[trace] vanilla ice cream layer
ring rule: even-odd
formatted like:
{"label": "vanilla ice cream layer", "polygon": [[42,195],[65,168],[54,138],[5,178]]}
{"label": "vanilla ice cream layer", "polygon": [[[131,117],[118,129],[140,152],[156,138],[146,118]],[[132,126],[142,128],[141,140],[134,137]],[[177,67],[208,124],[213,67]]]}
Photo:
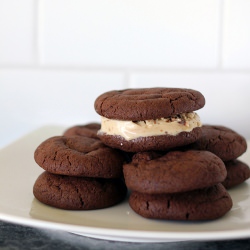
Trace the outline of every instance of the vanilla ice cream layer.
{"label": "vanilla ice cream layer", "polygon": [[132,140],[141,137],[153,136],[166,135],[170,135],[175,136],[182,132],[191,132],[194,128],[202,126],[199,116],[194,112],[189,113],[184,113],[166,118],[162,118],[154,120],[136,121],[126,121],[110,119],[101,116],[101,130],[97,133],[101,134],[104,133],[110,135],[115,135],[120,136],[128,140]]}

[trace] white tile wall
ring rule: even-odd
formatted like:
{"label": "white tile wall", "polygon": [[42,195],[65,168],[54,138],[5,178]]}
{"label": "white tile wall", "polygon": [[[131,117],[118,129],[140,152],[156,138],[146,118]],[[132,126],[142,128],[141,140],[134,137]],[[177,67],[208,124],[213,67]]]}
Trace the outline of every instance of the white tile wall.
{"label": "white tile wall", "polygon": [[145,0],[130,0],[126,1],[116,0],[74,0],[0,0],[0,139],[0,148],[31,130],[46,124],[70,124],[87,122],[98,119],[93,109],[93,102],[97,95],[107,90],[131,87],[178,86],[200,89],[208,101],[205,107],[199,112],[205,122],[219,123],[230,126],[250,139],[250,133],[248,129],[250,125],[249,111],[250,79],[250,0],[244,0]]}
{"label": "white tile wall", "polygon": [[113,0],[104,1],[100,0],[75,0],[73,5],[71,0],[44,0],[41,5],[41,15],[42,21],[41,26],[41,59],[43,64],[67,64],[91,66],[134,67],[216,67],[218,51],[218,37],[219,5],[217,0],[178,0],[174,1],[170,0],[135,0],[131,1]]}
{"label": "white tile wall", "polygon": [[27,64],[34,63],[35,57],[35,28],[36,20],[35,22],[34,4],[34,0],[1,0],[0,3],[0,64]]}
{"label": "white tile wall", "polygon": [[1,118],[0,141],[0,146],[6,144],[25,133],[45,125],[58,125],[71,126],[77,124],[82,124],[93,121],[99,122],[100,120],[94,109],[94,101],[98,95],[110,89],[118,88],[119,89],[124,88],[124,75],[121,73],[110,73],[98,71],[94,72],[63,71],[57,70],[2,70],[0,73],[0,98],[1,102],[0,109]]}
{"label": "white tile wall", "polygon": [[249,16],[250,10],[250,0],[237,0],[239,1],[231,0],[226,0],[224,6],[224,12],[223,47],[223,63],[225,68],[248,69],[249,71],[250,65],[250,14]]}

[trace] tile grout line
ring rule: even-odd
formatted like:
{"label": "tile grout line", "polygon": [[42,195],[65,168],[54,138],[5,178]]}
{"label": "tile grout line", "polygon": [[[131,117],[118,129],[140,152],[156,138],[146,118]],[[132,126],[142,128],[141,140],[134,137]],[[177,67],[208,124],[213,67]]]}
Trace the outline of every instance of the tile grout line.
{"label": "tile grout line", "polygon": [[38,1],[34,0],[33,1],[33,15],[34,23],[33,27],[34,31],[33,36],[34,40],[33,44],[34,42],[33,54],[34,52],[34,65],[38,65],[39,58],[38,51]]}
{"label": "tile grout line", "polygon": [[37,65],[38,67],[41,66],[42,50],[41,51],[42,45],[42,36],[43,32],[42,27],[43,29],[42,20],[43,15],[41,13],[43,9],[42,2],[41,0],[37,0],[36,3],[36,27],[37,45]]}
{"label": "tile grout line", "polygon": [[245,73],[250,74],[250,68],[193,68],[195,69],[187,68],[155,68],[133,67],[129,68],[123,67],[112,67],[98,66],[64,65],[41,65],[38,60],[38,64],[0,64],[0,69],[11,70],[29,70],[52,71],[58,71],[62,70],[67,71],[89,71],[118,72],[123,73],[125,77],[124,80],[124,84],[129,84],[130,80],[130,74],[151,73],[160,73],[160,74],[164,73],[168,74],[169,73],[222,73]]}
{"label": "tile grout line", "polygon": [[219,3],[219,15],[218,32],[218,64],[217,68],[220,70],[224,69],[223,68],[223,39],[224,33],[224,6],[225,8],[224,0],[220,0]]}

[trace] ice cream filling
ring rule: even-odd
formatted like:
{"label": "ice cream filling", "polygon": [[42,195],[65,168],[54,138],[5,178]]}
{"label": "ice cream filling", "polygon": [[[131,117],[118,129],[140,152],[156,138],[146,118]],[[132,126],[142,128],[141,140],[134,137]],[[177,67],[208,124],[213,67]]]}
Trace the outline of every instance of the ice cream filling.
{"label": "ice cream filling", "polygon": [[200,119],[197,113],[193,112],[188,113],[184,113],[165,118],[155,119],[157,120],[133,121],[126,121],[110,119],[101,116],[101,128],[98,133],[100,134],[103,133],[110,135],[115,135],[120,136],[128,140],[132,140],[141,137],[153,136],[166,135],[170,135],[175,136],[182,132],[191,132],[194,128],[202,126]]}

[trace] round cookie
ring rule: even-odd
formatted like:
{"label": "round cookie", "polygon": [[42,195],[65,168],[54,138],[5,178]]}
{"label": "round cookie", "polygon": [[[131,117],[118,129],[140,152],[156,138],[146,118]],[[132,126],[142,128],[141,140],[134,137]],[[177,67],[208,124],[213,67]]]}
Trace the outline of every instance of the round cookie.
{"label": "round cookie", "polygon": [[58,208],[72,210],[88,210],[99,209],[109,207],[114,205],[120,202],[125,198],[127,190],[124,182],[120,179],[102,179],[94,178],[76,177],[57,175],[49,173],[45,171],[39,176],[34,184],[33,189],[33,193],[36,198],[41,202],[48,205]]}
{"label": "round cookie", "polygon": [[146,88],[142,89],[134,89],[116,90],[104,93],[97,98],[94,105],[96,112],[100,115],[102,120],[101,124],[101,128],[98,134],[99,138],[108,146],[120,149],[127,152],[135,152],[155,150],[167,150],[176,147],[189,144],[197,140],[201,134],[201,125],[198,114],[192,112],[201,108],[205,105],[204,96],[199,92],[191,89],[169,88]]}
{"label": "round cookie", "polygon": [[196,142],[189,146],[189,148],[200,150],[206,150],[211,152],[215,154],[219,157],[224,161],[229,161],[237,158],[245,152],[246,152],[247,146],[246,140],[240,135],[231,129],[223,126],[213,125],[203,125],[201,129],[202,129],[202,135]]}
{"label": "round cookie", "polygon": [[101,124],[99,123],[88,123],[90,124],[81,125],[77,125],[69,128],[65,131],[63,135],[66,136],[74,136],[74,135],[90,137],[90,138],[94,138],[98,139],[99,137],[97,135],[98,130],[101,128]]}
{"label": "round cookie", "polygon": [[187,151],[173,151],[162,154],[151,152],[138,153],[134,155],[131,163],[124,164],[123,169],[125,181],[128,188],[134,191],[151,194],[183,192],[208,187],[220,183],[226,178],[227,172],[224,164],[220,158],[208,151],[200,151],[191,150]]}
{"label": "round cookie", "polygon": [[211,187],[206,188],[183,193],[171,194],[155,194],[153,195],[140,193],[136,192],[132,192],[129,199],[129,204],[134,211],[138,214],[144,217],[154,219],[176,220],[187,221],[194,221],[213,220],[221,217],[227,213],[232,207],[232,200],[230,196],[226,190],[220,183],[216,185]]}
{"label": "round cookie", "polygon": [[140,137],[136,139],[130,140],[129,141],[120,136],[115,136],[102,133],[98,135],[101,141],[107,145],[113,148],[119,149],[126,152],[135,152],[152,151],[150,150],[159,151],[165,151],[194,142],[201,136],[201,129],[198,127],[189,132],[182,132],[177,135],[178,136],[162,135],[156,136]]}
{"label": "round cookie", "polygon": [[201,108],[205,105],[205,101],[204,97],[200,92],[191,89],[173,88],[143,88],[139,89],[130,89],[109,91],[99,96],[95,101],[94,105],[96,112],[100,115],[111,119],[122,120],[127,120],[138,121],[156,119],[163,117],[168,117],[173,115],[197,110]]}
{"label": "round cookie", "polygon": [[51,173],[72,176],[96,177],[101,178],[118,178],[122,176],[122,167],[124,160],[124,155],[120,151],[110,148],[105,145],[98,139],[81,136],[56,136],[47,139],[38,146],[34,154],[34,158],[37,164],[45,170]]}
{"label": "round cookie", "polygon": [[230,160],[232,161],[225,162],[225,164],[227,171],[227,176],[225,180],[222,183],[225,188],[229,189],[238,185],[250,178],[250,169],[248,165],[239,160]]}

